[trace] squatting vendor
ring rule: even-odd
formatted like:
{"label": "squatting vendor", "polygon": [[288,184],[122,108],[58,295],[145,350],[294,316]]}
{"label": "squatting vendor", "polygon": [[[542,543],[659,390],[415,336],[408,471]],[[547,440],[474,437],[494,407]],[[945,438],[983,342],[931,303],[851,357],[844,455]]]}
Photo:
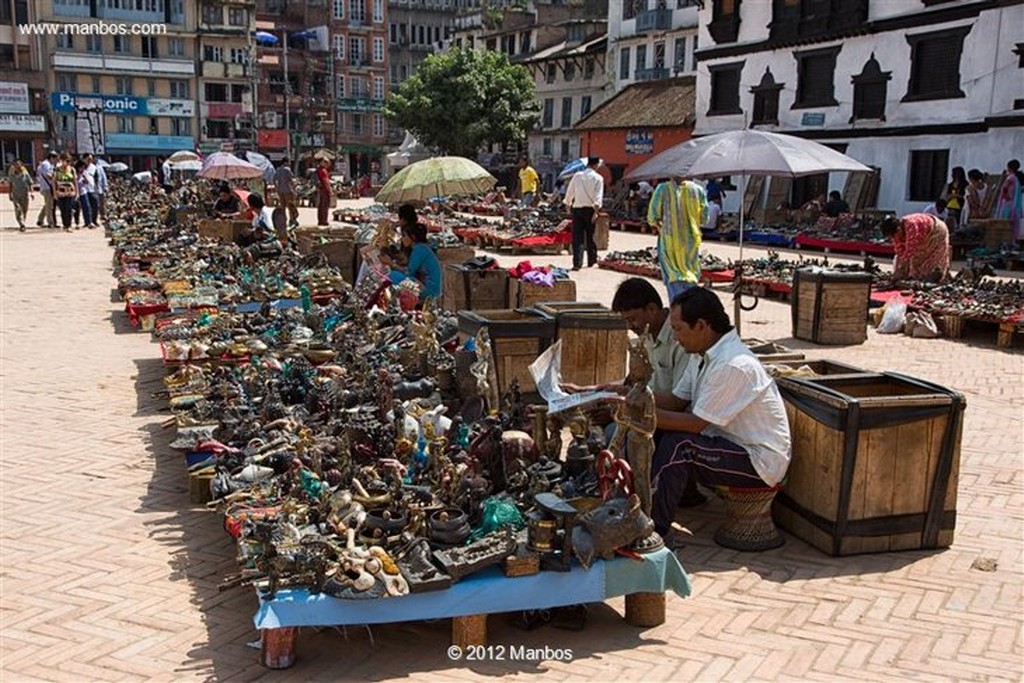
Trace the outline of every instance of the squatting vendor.
{"label": "squatting vendor", "polygon": [[[401,232],[402,246],[407,256],[407,266],[403,269],[392,268],[389,279],[396,285],[407,279],[415,279],[421,283],[420,301],[424,302],[428,299],[440,299],[442,294],[442,268],[437,255],[428,243],[426,226],[419,222],[415,209],[411,204],[404,204],[398,211]],[[392,265],[389,257],[385,256],[381,260],[388,265]]]}

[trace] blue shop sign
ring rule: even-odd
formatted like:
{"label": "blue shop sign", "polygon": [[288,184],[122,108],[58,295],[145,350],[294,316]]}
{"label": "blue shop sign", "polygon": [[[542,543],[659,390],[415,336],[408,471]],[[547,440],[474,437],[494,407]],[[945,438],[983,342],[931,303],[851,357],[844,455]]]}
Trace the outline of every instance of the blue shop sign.
{"label": "blue shop sign", "polygon": [[638,130],[629,130],[626,135],[625,146],[625,150],[627,154],[652,154],[654,147],[654,137],[652,131]]}
{"label": "blue shop sign", "polygon": [[80,97],[84,100],[101,100],[104,114],[111,114],[133,116],[143,116],[148,114],[147,99],[128,95],[111,95],[57,92],[51,95],[51,107],[54,112],[70,113],[75,111],[76,103],[76,98]]}
{"label": "blue shop sign", "polygon": [[114,151],[131,153],[135,152],[172,152],[180,150],[193,150],[195,145],[193,136],[174,136],[119,133],[107,133],[106,138],[106,146],[108,154]]}

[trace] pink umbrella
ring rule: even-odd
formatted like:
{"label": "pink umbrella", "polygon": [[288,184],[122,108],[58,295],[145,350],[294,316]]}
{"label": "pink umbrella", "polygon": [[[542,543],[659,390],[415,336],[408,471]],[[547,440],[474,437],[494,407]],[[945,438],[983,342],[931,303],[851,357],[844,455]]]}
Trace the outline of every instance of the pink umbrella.
{"label": "pink umbrella", "polygon": [[221,180],[231,180],[255,178],[261,178],[263,173],[260,168],[229,153],[219,152],[209,155],[203,162],[202,169],[197,173],[199,177]]}

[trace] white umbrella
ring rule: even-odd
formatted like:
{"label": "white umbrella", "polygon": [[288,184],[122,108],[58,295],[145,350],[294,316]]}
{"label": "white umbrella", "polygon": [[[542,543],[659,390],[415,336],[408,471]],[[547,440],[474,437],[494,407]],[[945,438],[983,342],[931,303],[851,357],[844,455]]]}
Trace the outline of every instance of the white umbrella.
{"label": "white umbrella", "polygon": [[230,180],[256,178],[262,178],[262,169],[229,153],[218,152],[210,155],[203,161],[202,168],[198,173],[199,177],[221,180]]}
{"label": "white umbrella", "polygon": [[172,154],[167,160],[172,163],[188,161],[201,161],[200,156],[195,152],[187,150],[179,150]]}
{"label": "white umbrella", "polygon": [[246,151],[246,160],[262,170],[263,174],[263,180],[267,183],[272,182],[276,170],[272,162],[265,156],[256,152]]}
{"label": "white umbrella", "polygon": [[[693,139],[666,150],[634,169],[627,177],[626,181],[671,177],[716,177],[739,174],[741,178],[739,189],[740,204],[739,261],[743,260],[744,209],[745,183],[747,175],[794,177],[827,172],[872,172],[871,168],[843,154],[811,140],[780,134],[754,130],[737,130]],[[738,277],[734,314],[737,331],[740,323],[740,287],[742,276],[742,265]]]}
{"label": "white umbrella", "polygon": [[122,162],[116,162],[107,166],[107,170],[115,173],[119,173],[124,172],[129,170],[128,166]]}
{"label": "white umbrella", "polygon": [[132,177],[132,180],[139,183],[148,184],[152,182],[152,175],[150,171],[145,171],[134,174]]}
{"label": "white umbrella", "polygon": [[170,162],[171,169],[177,171],[197,171],[201,170],[203,166],[203,162],[196,160],[188,160],[186,161]]}

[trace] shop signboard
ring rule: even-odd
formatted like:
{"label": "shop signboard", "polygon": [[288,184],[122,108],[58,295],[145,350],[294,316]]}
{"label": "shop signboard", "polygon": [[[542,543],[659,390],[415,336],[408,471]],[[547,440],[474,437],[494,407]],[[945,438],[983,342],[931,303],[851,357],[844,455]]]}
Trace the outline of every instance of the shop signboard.
{"label": "shop signboard", "polygon": [[195,104],[193,100],[153,98],[149,98],[146,102],[147,114],[151,116],[186,117],[193,117],[195,114]]}
{"label": "shop signboard", "polygon": [[383,100],[363,98],[339,98],[337,101],[337,109],[340,111],[365,113],[382,111],[384,104]]}
{"label": "shop signboard", "polygon": [[652,154],[654,147],[654,137],[652,131],[638,130],[629,130],[626,135],[625,150],[627,154]]}
{"label": "shop signboard", "polygon": [[27,114],[30,112],[29,101],[29,89],[26,83],[0,81],[0,112],[6,113],[23,114]]}
{"label": "shop signboard", "polygon": [[46,133],[46,122],[44,116],[40,115],[16,114],[0,114],[0,131],[7,132],[19,132],[30,133],[37,132]]}
{"label": "shop signboard", "polygon": [[282,129],[274,129],[270,130],[258,130],[258,144],[261,149],[285,149],[288,145],[288,141],[287,132]]}
{"label": "shop signboard", "polygon": [[208,113],[208,118],[215,119],[231,119],[243,113],[243,107],[241,103],[233,103],[211,102],[207,103]]}
{"label": "shop signboard", "polygon": [[131,116],[149,116],[192,117],[196,114],[195,103],[191,100],[137,97],[129,95],[89,95],[61,92],[51,95],[51,108],[54,112],[65,113],[74,112],[80,99],[98,100],[104,114]]}
{"label": "shop signboard", "polygon": [[190,136],[151,135],[120,133],[111,133],[106,135],[106,146],[112,150],[129,154],[135,153],[144,154],[166,152],[172,152],[180,150],[192,150],[195,146],[194,138]]}

